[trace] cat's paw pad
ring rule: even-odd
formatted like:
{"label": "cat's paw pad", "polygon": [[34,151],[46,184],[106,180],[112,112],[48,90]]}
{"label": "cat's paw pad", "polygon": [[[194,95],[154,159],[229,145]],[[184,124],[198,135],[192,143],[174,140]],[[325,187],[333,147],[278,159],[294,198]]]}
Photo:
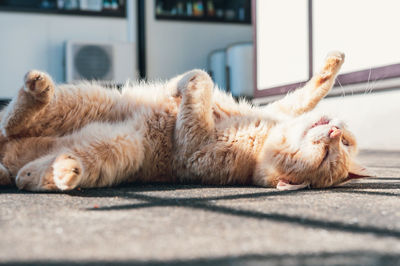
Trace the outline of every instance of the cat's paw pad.
{"label": "cat's paw pad", "polygon": [[178,83],[178,93],[182,94],[187,90],[195,90],[205,88],[212,88],[214,85],[212,80],[208,73],[202,70],[195,69],[184,74],[182,78]]}
{"label": "cat's paw pad", "polygon": [[319,86],[326,82],[331,80],[336,76],[340,69],[344,61],[345,57],[344,53],[337,51],[333,51],[328,54],[325,60],[325,62],[324,66],[322,70],[318,75],[318,77],[316,81],[317,86]]}
{"label": "cat's paw pad", "polygon": [[343,52],[339,51],[332,51],[327,54],[327,59],[330,58],[335,58],[339,60],[342,60],[342,62],[345,58],[345,54]]}
{"label": "cat's paw pad", "polygon": [[43,72],[35,70],[32,70],[25,75],[24,80],[24,90],[36,98],[36,99],[43,100],[49,99],[52,95],[54,90],[54,85],[52,80],[49,75]]}
{"label": "cat's paw pad", "polygon": [[77,187],[80,182],[82,174],[82,166],[80,160],[72,155],[68,154],[63,154],[58,156],[52,165],[53,171],[53,179],[56,186],[61,190],[71,190]]}
{"label": "cat's paw pad", "polygon": [[339,51],[333,51],[329,53],[328,54],[325,60],[325,68],[323,68],[327,71],[334,71],[340,67],[343,63],[345,59],[345,54]]}

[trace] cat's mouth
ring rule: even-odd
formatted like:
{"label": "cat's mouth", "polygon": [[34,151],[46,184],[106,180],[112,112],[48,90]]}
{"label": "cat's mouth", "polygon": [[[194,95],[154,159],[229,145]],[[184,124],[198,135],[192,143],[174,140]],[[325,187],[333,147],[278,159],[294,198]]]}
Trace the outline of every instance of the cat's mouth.
{"label": "cat's mouth", "polygon": [[309,131],[310,130],[319,126],[328,125],[331,121],[331,120],[324,116],[322,117],[317,121],[310,126],[306,128],[306,129],[303,134],[303,136],[306,136]]}
{"label": "cat's mouth", "polygon": [[[342,133],[341,129],[337,126],[333,125],[329,130],[328,133],[328,137],[331,139],[335,139],[342,135]],[[311,125],[312,126],[308,129],[311,129],[319,126],[328,125],[330,124],[331,120],[326,117],[321,117],[318,121]]]}
{"label": "cat's mouth", "polygon": [[328,125],[330,123],[330,119],[329,119],[325,117],[321,117],[318,121],[313,124],[312,124],[311,128],[318,127],[316,126]]}

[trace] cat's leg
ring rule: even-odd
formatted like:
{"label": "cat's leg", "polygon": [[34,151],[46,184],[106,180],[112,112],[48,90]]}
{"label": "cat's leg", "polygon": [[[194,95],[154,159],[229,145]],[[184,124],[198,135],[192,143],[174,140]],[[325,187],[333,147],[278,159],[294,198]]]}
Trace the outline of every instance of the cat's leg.
{"label": "cat's leg", "polygon": [[[5,151],[5,146],[7,142],[7,141],[6,137],[2,136],[2,134],[0,131],[0,186],[4,185],[8,185],[12,183],[11,180],[11,176],[8,169],[2,164],[2,160],[1,159],[3,158]],[[1,114],[0,112],[0,116],[1,118]]]}
{"label": "cat's leg", "polygon": [[208,74],[201,70],[193,70],[183,75],[178,84],[178,93],[180,93],[182,97],[176,125],[176,129],[175,133],[176,141],[180,155],[186,158],[196,151],[201,146],[212,142],[215,138],[215,130],[212,109],[212,91],[214,87],[212,80]]}
{"label": "cat's leg", "polygon": [[56,148],[57,142],[57,137],[29,137],[25,138],[9,139],[2,147],[2,153],[0,153],[0,161],[3,166],[7,169],[9,173],[11,178],[14,179],[21,168],[28,163],[40,157],[50,153],[52,149]]}
{"label": "cat's leg", "polygon": [[142,164],[144,159],[143,133],[133,126],[128,128],[129,120],[125,123],[117,124],[110,124],[96,123],[88,125],[80,131],[68,136],[63,137],[58,139],[59,147],[49,154],[25,165],[17,174],[16,183],[19,188],[34,191],[57,190],[69,190],[79,187],[105,187],[121,183],[128,177],[136,172]]}
{"label": "cat's leg", "polygon": [[27,73],[24,78],[24,87],[21,88],[17,95],[6,108],[2,113],[2,118],[0,124],[2,135],[8,137],[18,135],[31,124],[32,120],[49,104],[54,94],[54,84],[50,76],[42,72],[33,70]]}
{"label": "cat's leg", "polygon": [[320,101],[320,100],[326,96],[333,86],[337,75],[344,61],[345,55],[340,52],[330,52],[326,58],[324,66],[319,73],[312,77],[312,79],[303,87],[298,89],[281,100],[275,102],[267,106],[266,110],[276,113],[283,113],[292,116],[297,116],[312,110]]}
{"label": "cat's leg", "polygon": [[11,177],[11,175],[7,168],[2,164],[0,162],[0,186],[8,185],[12,184]]}

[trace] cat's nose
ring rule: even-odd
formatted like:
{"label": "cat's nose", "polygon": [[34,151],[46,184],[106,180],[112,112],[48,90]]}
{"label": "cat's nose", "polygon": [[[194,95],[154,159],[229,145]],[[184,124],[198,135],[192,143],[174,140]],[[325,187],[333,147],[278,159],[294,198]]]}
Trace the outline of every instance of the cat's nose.
{"label": "cat's nose", "polygon": [[329,138],[333,140],[336,139],[340,139],[343,133],[340,129],[334,126],[330,129],[329,134]]}

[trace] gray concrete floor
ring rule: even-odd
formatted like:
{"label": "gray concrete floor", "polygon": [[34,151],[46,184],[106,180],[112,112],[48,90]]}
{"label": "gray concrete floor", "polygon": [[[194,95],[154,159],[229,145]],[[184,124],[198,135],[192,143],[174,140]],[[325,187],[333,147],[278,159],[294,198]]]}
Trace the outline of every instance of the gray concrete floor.
{"label": "gray concrete floor", "polygon": [[328,190],[306,190],[294,192],[286,192],[256,187],[205,187],[194,185],[132,185],[109,189],[86,189],[63,194],[57,193],[46,193],[36,194],[19,191],[13,188],[0,188],[0,265],[187,265],[386,265],[400,265],[400,152],[376,151],[363,151],[359,159],[377,173],[378,177],[347,184]]}

